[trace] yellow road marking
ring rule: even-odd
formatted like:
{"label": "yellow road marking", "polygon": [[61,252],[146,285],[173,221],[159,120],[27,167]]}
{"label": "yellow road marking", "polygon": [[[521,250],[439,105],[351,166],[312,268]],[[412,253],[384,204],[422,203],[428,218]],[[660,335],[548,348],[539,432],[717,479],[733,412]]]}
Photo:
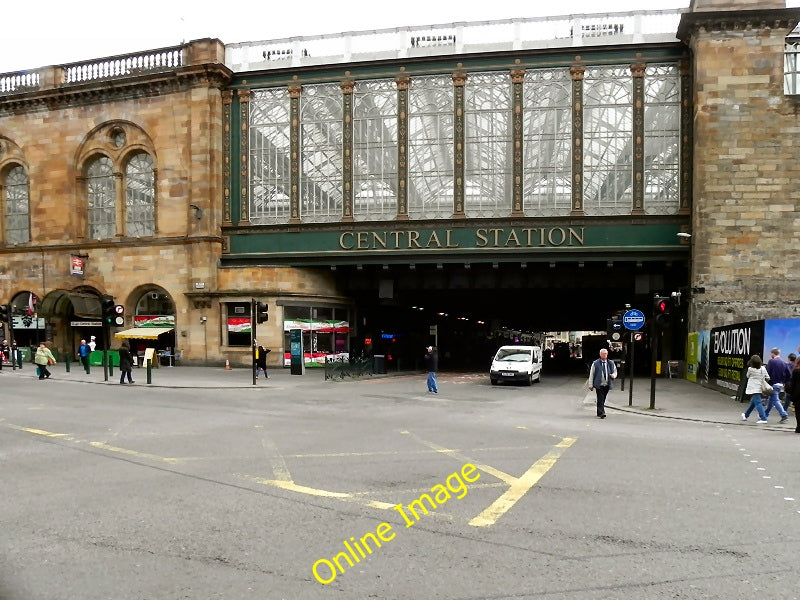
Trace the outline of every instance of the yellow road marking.
{"label": "yellow road marking", "polygon": [[283,457],[278,450],[276,446],[272,441],[262,437],[262,445],[267,453],[272,469],[275,480],[291,482],[292,480],[288,467]]}
{"label": "yellow road marking", "polygon": [[183,459],[175,458],[163,457],[147,453],[143,453],[127,449],[109,445],[102,442],[89,442],[90,446],[108,451],[150,460],[172,464],[176,464],[182,462]]}
{"label": "yellow road marking", "polygon": [[508,484],[511,485],[518,479],[513,476],[493,467],[479,462],[455,449],[448,449],[432,442],[425,440],[414,434],[408,431],[400,431],[401,434],[410,436],[418,442],[435,450],[435,451],[472,464],[480,470],[495,477]]}
{"label": "yellow road marking", "polygon": [[46,437],[69,439],[75,439],[66,434],[60,433],[56,433],[38,429],[30,428],[9,424],[8,426],[13,429],[29,433]]}
{"label": "yellow road marking", "polygon": [[500,517],[513,507],[516,502],[548,472],[565,450],[575,443],[576,438],[564,438],[554,448],[530,467],[524,474],[513,482],[507,491],[481,513],[470,521],[469,524],[476,527],[484,527],[493,525]]}
{"label": "yellow road marking", "polygon": [[187,459],[177,458],[161,457],[153,454],[143,453],[114,446],[111,446],[102,442],[85,442],[74,437],[68,434],[51,432],[44,430],[8,424],[7,426],[12,429],[45,437],[60,439],[77,443],[86,443],[95,448],[145,459],[160,462],[165,462],[171,464],[175,464]]}
{"label": "yellow road marking", "polygon": [[374,508],[388,510],[396,506],[396,503],[389,503],[364,499],[355,494],[340,492],[336,492],[300,485],[292,481],[272,480],[256,477],[240,475],[249,480],[263,485],[267,485],[298,493],[315,496],[336,499],[344,501],[353,502]]}
{"label": "yellow road marking", "polygon": [[[344,452],[332,453],[284,454],[284,458],[329,458],[352,457],[381,456],[391,456],[438,453],[440,450],[431,449],[427,450],[395,451]],[[528,450],[530,446],[510,446],[506,447],[486,447],[466,449],[456,449],[452,451],[456,452],[485,451],[505,451]]]}

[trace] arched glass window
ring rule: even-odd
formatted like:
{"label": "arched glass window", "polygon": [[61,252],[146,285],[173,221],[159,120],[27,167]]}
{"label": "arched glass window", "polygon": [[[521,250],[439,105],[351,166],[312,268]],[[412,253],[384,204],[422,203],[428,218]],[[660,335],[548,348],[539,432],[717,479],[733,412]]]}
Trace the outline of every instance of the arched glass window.
{"label": "arched glass window", "polygon": [[115,186],[112,161],[107,157],[99,157],[90,163],[87,170],[88,220],[90,239],[105,239],[114,237],[116,233],[115,200]]}
{"label": "arched glass window", "polygon": [[126,200],[126,235],[133,237],[140,237],[153,236],[155,232],[155,196],[153,158],[148,154],[143,152],[134,155],[128,163],[125,170]]}
{"label": "arched glass window", "polygon": [[29,214],[30,210],[28,176],[22,166],[16,166],[9,170],[5,180],[5,239],[7,244],[18,244],[30,242],[30,223]]}

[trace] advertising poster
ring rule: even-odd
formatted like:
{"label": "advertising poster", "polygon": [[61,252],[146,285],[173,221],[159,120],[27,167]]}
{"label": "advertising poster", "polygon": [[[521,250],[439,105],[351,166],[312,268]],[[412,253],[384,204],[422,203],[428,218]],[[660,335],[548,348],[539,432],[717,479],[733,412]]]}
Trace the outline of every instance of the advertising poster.
{"label": "advertising poster", "polygon": [[699,351],[698,346],[698,332],[690,332],[687,339],[686,358],[686,379],[693,382],[697,382],[697,375],[699,359],[698,356]]}
{"label": "advertising poster", "polygon": [[766,362],[770,356],[770,352],[772,348],[777,348],[781,351],[780,356],[783,360],[787,360],[788,354],[793,353],[798,354],[798,345],[800,345],[800,319],[770,319],[765,321],[764,332],[764,342],[762,358]]}
{"label": "advertising poster", "polygon": [[709,377],[708,383],[713,387],[737,391],[742,380],[743,372],[750,358],[754,354],[762,355],[764,346],[764,321],[760,320],[710,329],[710,346],[708,367]]}

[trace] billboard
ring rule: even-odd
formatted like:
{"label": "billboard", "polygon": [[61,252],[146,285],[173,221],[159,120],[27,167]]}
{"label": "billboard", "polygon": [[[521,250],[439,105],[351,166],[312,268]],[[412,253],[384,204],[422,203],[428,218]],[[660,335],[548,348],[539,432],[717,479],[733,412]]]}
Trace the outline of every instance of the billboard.
{"label": "billboard", "polygon": [[711,386],[737,391],[744,371],[751,356],[756,353],[763,358],[764,344],[765,321],[760,320],[718,327],[711,329],[709,343],[708,381]]}

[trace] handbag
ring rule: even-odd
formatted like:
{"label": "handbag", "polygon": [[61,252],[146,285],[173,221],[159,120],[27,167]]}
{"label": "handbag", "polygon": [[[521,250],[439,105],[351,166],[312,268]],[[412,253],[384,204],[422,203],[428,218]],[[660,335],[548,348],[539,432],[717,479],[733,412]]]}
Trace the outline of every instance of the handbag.
{"label": "handbag", "polygon": [[764,395],[768,395],[772,393],[773,392],[773,388],[765,379],[761,379],[761,394]]}

